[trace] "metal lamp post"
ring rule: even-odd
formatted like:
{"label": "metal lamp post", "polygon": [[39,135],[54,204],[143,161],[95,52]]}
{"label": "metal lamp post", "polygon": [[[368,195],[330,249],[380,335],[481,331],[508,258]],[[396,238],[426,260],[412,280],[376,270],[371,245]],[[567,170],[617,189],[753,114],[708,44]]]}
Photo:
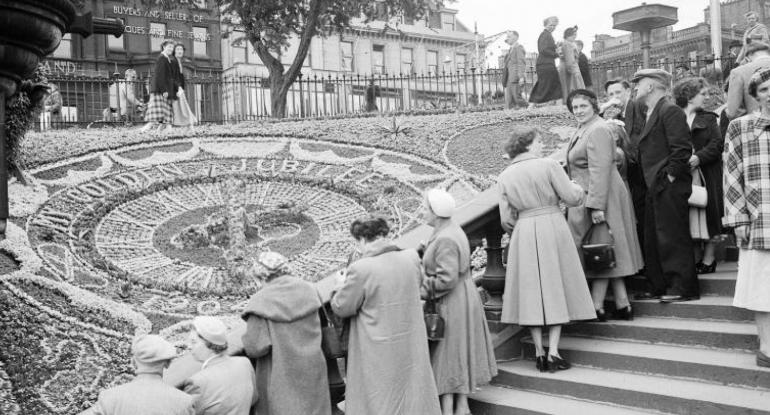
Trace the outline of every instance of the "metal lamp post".
{"label": "metal lamp post", "polygon": [[635,32],[639,32],[641,36],[642,64],[644,68],[650,68],[651,29],[673,25],[678,22],[676,7],[658,4],[649,4],[643,3],[639,6],[623,10],[613,13],[613,29]]}

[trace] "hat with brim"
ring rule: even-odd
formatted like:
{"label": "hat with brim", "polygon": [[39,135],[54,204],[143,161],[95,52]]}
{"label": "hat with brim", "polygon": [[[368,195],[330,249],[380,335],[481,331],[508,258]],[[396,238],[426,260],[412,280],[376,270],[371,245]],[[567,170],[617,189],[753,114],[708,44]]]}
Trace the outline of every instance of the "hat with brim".
{"label": "hat with brim", "polygon": [[757,93],[757,88],[763,83],[770,80],[770,69],[761,69],[755,72],[751,77],[749,81],[748,90],[749,94],[753,97],[756,97]]}
{"label": "hat with brim", "polygon": [[176,348],[170,343],[158,335],[142,335],[135,338],[132,344],[132,355],[135,360],[140,363],[153,363],[166,360],[171,360],[177,356]]}
{"label": "hat with brim", "polygon": [[193,321],[193,326],[198,335],[205,340],[213,344],[221,346],[227,346],[227,326],[219,319],[212,316],[196,316]]}
{"label": "hat with brim", "polygon": [[654,79],[664,85],[669,85],[673,76],[668,72],[664,70],[660,69],[651,69],[643,69],[636,72],[632,77],[631,82],[638,83],[641,79],[648,78]]}

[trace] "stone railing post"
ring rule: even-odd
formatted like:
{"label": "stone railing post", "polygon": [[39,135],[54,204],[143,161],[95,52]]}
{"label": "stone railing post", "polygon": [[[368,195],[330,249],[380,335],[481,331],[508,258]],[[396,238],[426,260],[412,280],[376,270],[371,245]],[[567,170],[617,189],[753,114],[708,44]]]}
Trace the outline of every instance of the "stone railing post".
{"label": "stone railing post", "polygon": [[503,248],[501,243],[503,234],[503,230],[498,220],[487,224],[484,229],[487,245],[485,249],[487,253],[487,266],[482,278],[481,285],[488,294],[488,298],[484,305],[486,316],[488,321],[500,322],[502,310],[502,296],[505,284],[505,278],[506,272],[503,262]]}

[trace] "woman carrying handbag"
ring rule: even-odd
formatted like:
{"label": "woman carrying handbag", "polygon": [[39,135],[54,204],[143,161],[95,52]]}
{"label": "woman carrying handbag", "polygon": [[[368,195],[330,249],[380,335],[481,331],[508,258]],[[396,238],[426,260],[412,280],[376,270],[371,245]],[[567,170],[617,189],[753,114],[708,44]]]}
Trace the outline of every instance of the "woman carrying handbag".
{"label": "woman carrying handbag", "polygon": [[609,126],[598,114],[597,96],[591,91],[578,89],[568,95],[568,108],[578,121],[579,127],[569,144],[567,154],[567,166],[570,177],[587,191],[585,202],[580,206],[568,209],[568,221],[576,246],[582,250],[585,235],[596,225],[604,223],[608,225],[595,230],[606,233],[611,229],[614,245],[615,267],[589,267],[583,255],[583,265],[586,277],[592,281],[591,292],[598,321],[606,321],[607,315],[604,309],[604,301],[608,285],[612,284],[617,318],[632,320],[633,314],[625,286],[624,277],[636,274],[643,266],[641,250],[636,231],[634,209],[628,190],[615,165],[616,145]]}
{"label": "woman carrying handbag", "polygon": [[692,172],[694,186],[702,186],[706,192],[706,205],[695,206],[691,197],[690,220],[691,234],[695,243],[696,270],[699,274],[714,273],[716,268],[715,245],[714,238],[722,233],[721,222],[724,210],[722,179],[722,151],[724,143],[717,121],[717,114],[703,110],[704,102],[710,95],[708,84],[703,78],[686,78],[675,85],[673,93],[677,105],[684,109],[691,132],[691,139],[694,152],[689,161]]}

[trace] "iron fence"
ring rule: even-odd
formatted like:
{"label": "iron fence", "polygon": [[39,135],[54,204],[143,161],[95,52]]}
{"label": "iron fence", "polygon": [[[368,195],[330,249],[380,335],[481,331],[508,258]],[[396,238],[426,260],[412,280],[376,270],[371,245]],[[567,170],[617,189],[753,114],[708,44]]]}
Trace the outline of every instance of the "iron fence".
{"label": "iron fence", "polygon": [[[502,73],[501,69],[478,70],[472,68],[463,71],[428,74],[362,76],[358,75],[324,76],[315,75],[300,77],[294,82],[287,93],[286,116],[290,118],[341,116],[373,112],[386,113],[432,110],[448,110],[467,107],[500,107],[504,105],[504,89],[501,83]],[[48,110],[42,113],[38,129],[63,128],[71,126],[89,127],[143,122],[142,108],[149,98],[149,76],[131,81],[115,78],[50,78],[49,82],[58,88],[59,99],[50,99]],[[203,123],[220,123],[262,119],[272,116],[271,91],[268,79],[254,76],[206,76],[188,78],[185,93],[195,115]],[[629,79],[642,66],[640,62],[632,60],[595,64],[591,64],[592,89],[602,98],[604,81],[617,78]],[[686,59],[674,60],[660,59],[650,65],[676,73],[677,67],[688,66],[688,75],[704,75],[716,87],[723,87],[721,72],[705,59]],[[526,72],[522,93],[526,99],[537,78],[535,67],[530,67]],[[731,61],[725,59],[716,59],[724,66]]]}

